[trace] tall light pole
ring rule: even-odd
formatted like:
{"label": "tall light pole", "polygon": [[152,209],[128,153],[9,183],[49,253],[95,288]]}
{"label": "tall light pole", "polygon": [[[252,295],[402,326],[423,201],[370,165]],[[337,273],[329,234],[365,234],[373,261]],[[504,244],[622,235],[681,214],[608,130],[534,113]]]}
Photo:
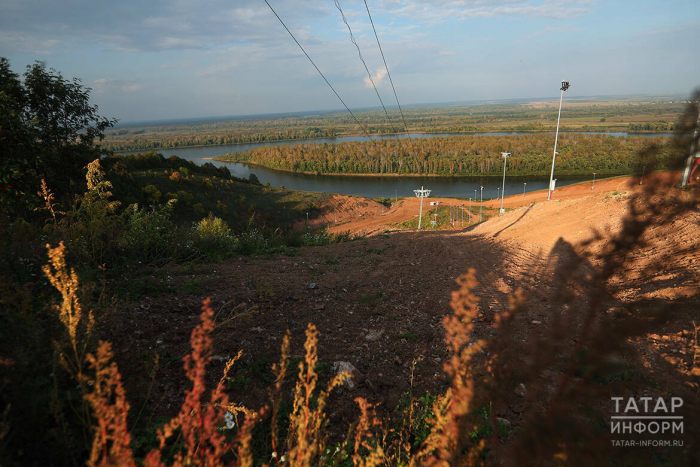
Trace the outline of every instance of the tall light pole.
{"label": "tall light pole", "polygon": [[483,201],[483,191],[484,187],[482,185],[480,188],[480,211],[479,222],[483,221],[482,220]]}
{"label": "tall light pole", "polygon": [[424,198],[429,196],[431,191],[432,190],[425,190],[422,185],[421,190],[413,190],[416,196],[420,198],[421,200],[420,204],[419,219],[418,230],[422,229],[421,228],[422,213],[423,201]]}
{"label": "tall light pole", "polygon": [[501,205],[500,214],[504,213],[504,201],[503,199],[505,195],[505,179],[506,169],[507,157],[511,157],[511,154],[507,152],[501,152],[502,156],[504,159],[504,166],[503,179],[502,190]]}
{"label": "tall light pole", "polygon": [[525,181],[524,184],[523,196],[525,196],[526,186],[527,183]]}
{"label": "tall light pole", "polygon": [[592,191],[594,188],[596,174],[594,171],[593,175],[593,179],[591,189]]}
{"label": "tall light pole", "polygon": [[555,137],[555,141],[553,157],[550,179],[550,183],[548,191],[548,200],[551,200],[553,177],[555,163],[557,151],[558,134],[560,121],[562,103],[563,99],[563,92],[567,90],[570,87],[570,83],[567,81],[562,81],[560,101],[559,112],[558,116],[557,127]]}

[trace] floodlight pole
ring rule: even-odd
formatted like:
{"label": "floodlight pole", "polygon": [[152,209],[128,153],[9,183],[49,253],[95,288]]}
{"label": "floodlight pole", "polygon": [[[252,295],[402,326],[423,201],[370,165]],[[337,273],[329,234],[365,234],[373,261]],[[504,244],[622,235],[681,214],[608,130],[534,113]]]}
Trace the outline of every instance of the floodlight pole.
{"label": "floodlight pole", "polygon": [[558,135],[560,120],[562,103],[563,99],[563,92],[567,90],[570,85],[568,81],[562,81],[562,87],[560,88],[561,92],[560,101],[559,111],[557,123],[557,127],[555,137],[555,141],[553,157],[550,179],[550,183],[548,189],[548,201],[551,200],[553,175],[557,151]]}
{"label": "floodlight pole", "polygon": [[592,191],[594,188],[596,174],[594,171],[593,175],[593,179],[591,189]]}
{"label": "floodlight pole", "polygon": [[698,103],[698,112],[697,121],[694,130],[688,154],[681,174],[680,187],[683,188],[687,186],[690,181],[690,177],[694,161],[696,157],[700,157],[700,153],[698,153],[697,140],[698,142],[698,134],[700,127],[700,103]]}
{"label": "floodlight pole", "polygon": [[482,185],[480,188],[480,211],[479,222],[483,221],[482,220],[483,201],[483,191],[484,187]]}
{"label": "floodlight pole", "polygon": [[431,191],[432,190],[425,190],[422,185],[420,190],[413,190],[416,196],[420,198],[421,200],[420,204],[419,219],[418,230],[422,229],[421,228],[422,215],[423,201],[424,198],[429,196]]}
{"label": "floodlight pole", "polygon": [[501,205],[500,214],[504,213],[504,200],[503,200],[505,193],[505,183],[506,167],[507,159],[511,154],[507,152],[501,152],[502,156],[504,159],[504,166],[502,190]]}

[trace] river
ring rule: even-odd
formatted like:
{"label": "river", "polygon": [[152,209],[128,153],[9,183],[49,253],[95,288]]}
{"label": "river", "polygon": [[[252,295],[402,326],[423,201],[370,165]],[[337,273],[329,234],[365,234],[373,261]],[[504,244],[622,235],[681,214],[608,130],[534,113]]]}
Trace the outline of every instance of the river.
{"label": "river", "polygon": [[[502,177],[433,177],[429,176],[411,177],[400,177],[311,175],[271,170],[263,167],[239,163],[213,161],[208,159],[224,154],[244,151],[264,146],[318,143],[336,143],[354,141],[368,141],[366,136],[356,136],[298,141],[273,142],[157,150],[167,156],[174,155],[201,165],[206,162],[228,167],[232,174],[237,177],[247,178],[253,172],[263,184],[268,183],[274,187],[282,186],[292,190],[322,192],[375,197],[413,196],[413,190],[423,187],[432,190],[431,196],[445,197],[478,198],[483,185],[483,199],[498,198],[502,185]],[[544,189],[548,186],[548,177],[507,177],[505,184],[505,196]],[[501,132],[497,133],[473,133],[466,135],[444,134],[418,134],[413,137],[438,137],[484,135],[489,136],[503,136],[529,134],[518,132]],[[666,137],[671,134],[630,134],[623,132],[587,132],[581,134],[604,134],[618,137],[623,136]],[[557,186],[563,186],[593,179],[589,177],[557,177]],[[372,139],[392,139],[394,135],[376,135]],[[126,152],[123,154],[135,154],[135,152]],[[408,138],[405,134],[398,138]]]}

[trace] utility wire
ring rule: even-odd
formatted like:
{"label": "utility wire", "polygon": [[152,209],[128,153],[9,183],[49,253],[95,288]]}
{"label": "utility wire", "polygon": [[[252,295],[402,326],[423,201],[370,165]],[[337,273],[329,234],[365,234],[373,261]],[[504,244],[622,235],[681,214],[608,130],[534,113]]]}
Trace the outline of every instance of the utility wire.
{"label": "utility wire", "polygon": [[404,115],[402,111],[396,91],[383,52],[371,15],[369,8],[367,4],[367,0],[364,1],[366,8],[374,33],[381,55],[383,59],[392,88],[397,102],[406,131],[410,139],[411,136],[408,129]]}
{"label": "utility wire", "polygon": [[370,141],[373,141],[367,130],[365,128],[359,121],[340,96],[313,61],[311,58],[292,33],[267,0],[264,0],[267,5],[302,51],[311,63],[331,89],[338,98],[343,104],[346,109],[352,116],[356,122],[363,130]]}
{"label": "utility wire", "polygon": [[350,34],[351,41],[355,46],[358,52],[358,55],[363,64],[366,71],[369,79],[372,85],[384,111],[388,121],[397,139],[399,139],[396,129],[393,124],[382,99],[380,95],[370,72],[361,52],[360,48],[355,39],[351,27],[348,22],[340,5],[339,0],[334,0],[336,8],[338,9],[347,28]]}

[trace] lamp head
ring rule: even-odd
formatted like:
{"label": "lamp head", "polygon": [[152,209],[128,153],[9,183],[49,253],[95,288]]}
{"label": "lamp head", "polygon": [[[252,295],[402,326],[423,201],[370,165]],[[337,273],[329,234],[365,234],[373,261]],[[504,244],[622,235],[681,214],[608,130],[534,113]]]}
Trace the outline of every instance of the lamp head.
{"label": "lamp head", "polygon": [[567,91],[570,86],[570,83],[567,81],[562,81],[562,85],[560,90],[563,91]]}

